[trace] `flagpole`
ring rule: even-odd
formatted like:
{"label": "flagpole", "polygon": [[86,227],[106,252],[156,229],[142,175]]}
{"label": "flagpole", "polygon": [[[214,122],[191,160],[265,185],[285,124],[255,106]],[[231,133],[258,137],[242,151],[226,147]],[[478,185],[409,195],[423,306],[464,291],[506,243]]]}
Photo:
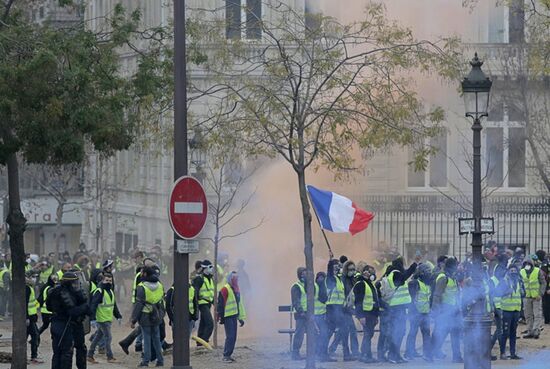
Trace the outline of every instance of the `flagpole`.
{"label": "flagpole", "polygon": [[330,259],[334,259],[334,255],[327,237],[325,232],[320,221],[320,219],[315,208],[311,199],[309,191],[306,191],[307,193],[310,204],[314,211],[316,217],[318,221],[319,226],[327,245],[329,251],[329,255]]}

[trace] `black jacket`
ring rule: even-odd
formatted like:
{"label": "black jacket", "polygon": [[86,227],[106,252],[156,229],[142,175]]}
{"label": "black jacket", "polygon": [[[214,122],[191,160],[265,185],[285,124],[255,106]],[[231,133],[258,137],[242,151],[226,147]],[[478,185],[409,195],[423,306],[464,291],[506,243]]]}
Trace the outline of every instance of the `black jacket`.
{"label": "black jacket", "polygon": [[46,301],[47,309],[53,313],[52,320],[55,321],[61,321],[65,322],[69,320],[76,322],[82,322],[86,316],[91,314],[89,306],[86,297],[82,291],[73,291],[70,287],[62,285],[58,285],[49,292]]}
{"label": "black jacket", "polygon": [[[166,311],[169,318],[169,322],[170,326],[174,320],[174,285],[166,293],[165,299],[166,305]],[[195,294],[193,299],[194,313],[190,315],[190,320],[197,321],[198,319],[198,304],[197,295]]]}
{"label": "black jacket", "polygon": [[[104,293],[110,294],[108,295],[113,296],[113,289],[105,290],[100,287],[94,292],[91,298],[91,304],[90,302],[91,312],[91,320],[96,320],[96,314],[98,305],[102,303]],[[113,314],[116,319],[122,319],[122,318],[115,300]]]}
{"label": "black jacket", "polygon": [[[362,318],[369,314],[378,314],[380,305],[379,300],[378,292],[377,290],[370,280],[365,280],[362,276],[356,284],[353,289],[355,297],[355,313],[358,318]],[[372,294],[374,302],[373,309],[371,312],[367,312],[363,311],[363,302],[365,295],[365,282],[367,283],[367,287],[371,289]]]}
{"label": "black jacket", "polygon": [[195,290],[195,295],[198,302],[199,291],[205,281],[202,279],[207,278],[211,279],[214,277],[210,276],[198,275],[192,280],[192,284]]}

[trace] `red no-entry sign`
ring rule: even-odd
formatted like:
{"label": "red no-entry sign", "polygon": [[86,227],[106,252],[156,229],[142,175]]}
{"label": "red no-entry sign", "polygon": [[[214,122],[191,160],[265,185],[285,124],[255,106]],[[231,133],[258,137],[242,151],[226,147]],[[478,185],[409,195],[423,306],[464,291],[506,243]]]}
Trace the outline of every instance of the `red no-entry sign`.
{"label": "red no-entry sign", "polygon": [[182,176],[175,181],[169,199],[169,217],[172,229],[178,236],[184,239],[192,239],[199,235],[205,225],[207,216],[207,201],[205,192],[199,181],[192,177],[188,176]]}

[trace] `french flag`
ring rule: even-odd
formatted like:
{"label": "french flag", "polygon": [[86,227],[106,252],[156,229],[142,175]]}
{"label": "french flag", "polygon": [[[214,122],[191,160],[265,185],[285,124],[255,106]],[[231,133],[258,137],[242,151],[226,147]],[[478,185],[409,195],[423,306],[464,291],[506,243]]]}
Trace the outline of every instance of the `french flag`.
{"label": "french flag", "polygon": [[322,228],[335,233],[350,233],[354,235],[366,229],[374,217],[374,214],[366,211],[358,207],[349,199],[336,193],[315,188],[315,187],[308,184],[307,189],[309,193],[311,201],[321,224]]}

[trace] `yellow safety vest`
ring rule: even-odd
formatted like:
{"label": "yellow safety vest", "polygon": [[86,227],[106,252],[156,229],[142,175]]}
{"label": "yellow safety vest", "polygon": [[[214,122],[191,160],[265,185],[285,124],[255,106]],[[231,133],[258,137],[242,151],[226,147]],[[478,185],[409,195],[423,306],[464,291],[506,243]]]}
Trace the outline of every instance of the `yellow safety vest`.
{"label": "yellow safety vest", "polygon": [[364,283],[365,287],[365,292],[363,301],[362,306],[363,311],[369,312],[373,310],[374,304],[374,299],[372,291],[370,287],[366,281],[362,281],[364,282],[357,282],[360,283]]}
{"label": "yellow safety vest", "polygon": [[[345,300],[345,292],[343,283],[339,277],[335,277],[336,283],[335,287],[329,292],[328,293],[329,289],[327,287],[328,296],[328,300],[326,304],[327,305],[343,305]],[[325,281],[325,286],[326,284],[326,279]]]}
{"label": "yellow safety vest", "polygon": [[194,314],[194,306],[193,299],[194,301],[195,290],[193,286],[189,286],[189,303],[188,301],[189,313],[190,315]]}
{"label": "yellow safety vest", "polygon": [[522,277],[525,288],[525,298],[536,298],[540,296],[540,284],[538,279],[540,270],[538,267],[533,267],[534,269],[528,277],[526,270],[522,269],[520,272],[521,277]]}
{"label": "yellow safety vest", "polygon": [[63,270],[58,270],[60,271],[57,271],[58,280],[61,280],[63,276],[64,273]]}
{"label": "yellow safety vest", "polygon": [[30,288],[30,294],[27,308],[28,310],[28,316],[37,315],[38,308],[39,304],[37,300],[35,295],[34,288],[30,286],[27,286],[27,288]]}
{"label": "yellow safety vest", "polygon": [[8,287],[4,285],[4,280],[3,282],[4,277],[4,273],[5,275],[7,272],[8,276],[10,274],[10,270],[8,269],[4,269],[0,270],[0,288],[6,288]]}
{"label": "yellow safety vest", "polygon": [[408,290],[408,286],[406,283],[396,289],[395,288],[395,285],[393,280],[396,270],[393,270],[388,276],[388,281],[392,289],[395,289],[394,293],[389,303],[389,306],[396,306],[403,305],[411,303],[411,298]]}
{"label": "yellow safety vest", "polygon": [[[191,284],[188,289],[188,305],[189,313],[190,315],[194,314],[194,306],[193,301],[195,293],[195,290],[193,286]],[[174,292],[174,287],[173,285],[170,289],[173,291],[172,294],[173,298],[175,297]]]}
{"label": "yellow safety vest", "polygon": [[199,293],[199,305],[209,304],[213,303],[214,299],[214,283],[213,279],[208,278],[205,276],[203,276],[203,283],[200,288]]}
{"label": "yellow safety vest", "polygon": [[303,284],[301,281],[295,282],[293,286],[298,286],[298,289],[299,287],[301,293],[300,300],[300,305],[302,309],[303,313],[307,311],[307,297],[304,285]]}
{"label": "yellow safety vest", "polygon": [[96,293],[102,294],[102,302],[98,306],[96,312],[96,322],[113,322],[114,313],[115,299],[114,291],[111,290],[111,296],[107,293],[102,288],[98,288]]}
{"label": "yellow safety vest", "polygon": [[52,287],[50,286],[46,286],[43,291],[43,303],[40,310],[42,314],[53,314],[47,309],[46,302],[47,297],[48,293],[48,290]]}
{"label": "yellow safety vest", "polygon": [[46,284],[48,282],[48,278],[54,273],[54,269],[53,266],[50,266],[50,267],[40,273],[39,280],[42,284]]}
{"label": "yellow safety vest", "polygon": [[447,285],[443,294],[442,299],[442,303],[447,305],[454,306],[458,305],[458,287],[456,282],[453,278],[446,277],[445,273],[440,273],[436,279],[436,283],[441,278],[447,278]]}
{"label": "yellow safety vest", "polygon": [[162,284],[158,281],[159,286],[156,290],[151,290],[143,281],[137,286],[143,286],[145,293],[145,301],[146,303],[143,308],[141,312],[148,313],[153,312],[152,306],[162,301],[164,294],[164,290]]}
{"label": "yellow safety vest", "polygon": [[326,303],[322,303],[319,299],[319,291],[320,287],[318,286],[317,282],[315,282],[314,287],[315,287],[314,294],[314,314],[317,315],[322,315],[326,313]]}
{"label": "yellow safety vest", "polygon": [[137,281],[141,274],[142,273],[137,273],[134,278],[132,288],[132,303],[135,303],[135,299],[137,284],[138,286]]}
{"label": "yellow safety vest", "polygon": [[237,315],[239,320],[246,320],[246,313],[244,308],[242,296],[240,298],[238,305],[237,304],[236,298],[232,288],[228,283],[224,287],[227,289],[228,293],[226,304],[225,306],[224,317],[229,317]]}
{"label": "yellow safety vest", "polygon": [[416,295],[415,307],[419,313],[426,314],[430,312],[430,296],[431,294],[430,287],[423,282],[418,278],[419,289]]}
{"label": "yellow safety vest", "polygon": [[[501,309],[501,297],[495,296],[493,298],[493,302],[495,309]],[[494,276],[490,278],[493,282],[495,286],[495,288],[499,285],[499,281],[497,277]]]}
{"label": "yellow safety vest", "polygon": [[[521,311],[521,289],[519,281],[514,292],[514,290],[509,294],[502,297],[501,302],[501,307],[503,311]],[[510,281],[506,281],[512,289],[514,287],[510,285]]]}

